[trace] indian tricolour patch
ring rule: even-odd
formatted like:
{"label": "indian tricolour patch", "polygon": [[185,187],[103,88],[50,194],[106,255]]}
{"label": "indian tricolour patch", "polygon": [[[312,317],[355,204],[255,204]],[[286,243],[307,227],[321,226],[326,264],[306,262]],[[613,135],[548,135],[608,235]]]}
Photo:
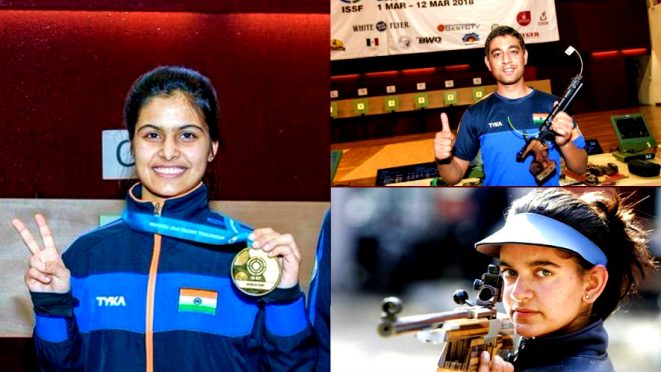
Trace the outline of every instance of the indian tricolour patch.
{"label": "indian tricolour patch", "polygon": [[179,312],[194,312],[215,315],[217,305],[218,293],[215,291],[198,289],[184,288],[180,288],[179,294],[178,309]]}
{"label": "indian tricolour patch", "polygon": [[543,123],[548,115],[550,114],[546,113],[533,113],[532,115],[533,123],[539,126],[539,125],[543,124]]}

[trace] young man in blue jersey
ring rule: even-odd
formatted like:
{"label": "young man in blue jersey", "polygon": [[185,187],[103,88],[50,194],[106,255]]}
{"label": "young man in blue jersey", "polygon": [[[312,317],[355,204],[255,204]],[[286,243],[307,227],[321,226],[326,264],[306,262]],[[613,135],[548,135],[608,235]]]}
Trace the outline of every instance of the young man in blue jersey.
{"label": "young man in blue jersey", "polygon": [[[529,87],[525,83],[523,76],[528,57],[523,38],[516,30],[508,26],[499,26],[492,30],[485,42],[485,64],[497,81],[496,91],[468,108],[463,115],[456,138],[450,130],[447,115],[441,114],[442,130],[435,135],[434,150],[440,175],[449,184],[456,184],[462,179],[474,157],[481,151],[485,176],[483,186],[539,186],[529,169],[532,157],[527,157],[524,162],[517,162],[516,155],[525,144],[526,139],[537,134],[539,127],[533,121],[533,116],[540,114],[546,115],[551,111],[558,98],[554,96]],[[587,168],[587,154],[585,150],[585,140],[569,115],[560,111],[552,121],[551,130],[556,134],[555,143],[549,145],[548,156],[551,161],[555,162],[557,171],[540,186],[555,186],[559,185],[560,158],[564,158],[567,168],[580,175]]]}

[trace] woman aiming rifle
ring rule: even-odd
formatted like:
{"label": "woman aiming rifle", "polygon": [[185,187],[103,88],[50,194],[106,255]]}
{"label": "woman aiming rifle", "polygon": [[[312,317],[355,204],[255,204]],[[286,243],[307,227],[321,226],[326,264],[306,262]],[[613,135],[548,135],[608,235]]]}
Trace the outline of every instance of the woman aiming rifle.
{"label": "woman aiming rifle", "polygon": [[534,191],[514,201],[508,213],[504,227],[475,245],[478,252],[498,257],[504,282],[503,297],[504,306],[518,333],[522,338],[517,352],[509,363],[497,356],[491,361],[487,352],[482,352],[479,371],[612,371],[613,367],[607,353],[608,339],[603,323],[617,308],[635,292],[643,278],[657,267],[647,248],[647,235],[637,222],[631,208],[618,196],[603,192],[586,193],[578,196],[566,190],[554,188]]}

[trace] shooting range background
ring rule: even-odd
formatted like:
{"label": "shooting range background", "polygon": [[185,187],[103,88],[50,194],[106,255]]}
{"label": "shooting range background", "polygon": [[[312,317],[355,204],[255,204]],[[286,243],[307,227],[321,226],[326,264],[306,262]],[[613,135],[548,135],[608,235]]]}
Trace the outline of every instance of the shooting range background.
{"label": "shooting range background", "polygon": [[[580,64],[576,55],[567,56],[563,53],[570,44],[581,54],[585,64],[584,85],[571,107],[572,114],[636,107],[640,105],[661,104],[661,31],[661,8],[643,0],[629,1],[612,0],[586,1],[555,0],[560,41],[556,42],[528,45],[529,56],[525,77],[526,81],[550,79],[552,93],[561,96],[569,83],[570,79],[579,72]],[[331,90],[338,90],[338,100],[361,98],[357,93],[359,88],[366,88],[369,93],[367,97],[387,96],[386,86],[395,85],[397,94],[417,93],[417,83],[426,82],[426,91],[443,90],[445,80],[453,80],[454,88],[473,87],[473,78],[481,77],[481,86],[495,84],[495,80],[484,64],[484,50],[479,48],[456,51],[424,53],[331,61]],[[441,107],[382,115],[355,115],[331,120],[331,142],[337,143],[389,137],[409,134],[434,132],[438,130],[438,116],[442,110],[448,114],[452,128],[456,128],[467,105]],[[512,25],[526,32],[515,20]],[[433,35],[443,37],[447,31]],[[539,16],[534,16],[535,23]],[[479,37],[486,39],[486,34]]]}

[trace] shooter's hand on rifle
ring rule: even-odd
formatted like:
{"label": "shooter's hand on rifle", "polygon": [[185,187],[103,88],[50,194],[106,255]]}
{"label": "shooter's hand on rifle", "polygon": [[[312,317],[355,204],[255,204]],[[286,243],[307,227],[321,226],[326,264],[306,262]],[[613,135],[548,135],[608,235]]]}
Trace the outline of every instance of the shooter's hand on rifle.
{"label": "shooter's hand on rifle", "polygon": [[480,363],[478,368],[478,372],[514,372],[514,366],[510,363],[505,361],[498,355],[494,356],[493,360],[489,360],[491,359],[487,351],[483,351],[480,355]]}
{"label": "shooter's hand on rifle", "polygon": [[564,112],[559,112],[553,120],[550,129],[556,133],[555,140],[566,163],[567,168],[573,172],[579,174],[584,173],[587,169],[587,154],[584,149],[576,147],[572,142],[575,124],[572,118]]}
{"label": "shooter's hand on rifle", "polygon": [[568,143],[571,139],[574,126],[573,120],[567,113],[563,112],[559,112],[553,119],[550,129],[556,134],[555,139],[555,143],[560,147],[561,147]]}

